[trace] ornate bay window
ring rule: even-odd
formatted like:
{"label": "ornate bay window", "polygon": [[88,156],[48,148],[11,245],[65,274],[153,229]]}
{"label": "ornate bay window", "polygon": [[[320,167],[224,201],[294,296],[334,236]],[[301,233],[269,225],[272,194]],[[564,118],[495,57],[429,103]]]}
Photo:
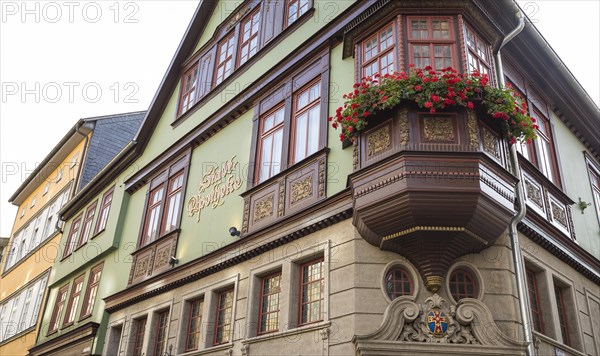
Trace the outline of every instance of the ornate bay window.
{"label": "ornate bay window", "polygon": [[470,73],[477,71],[482,74],[488,74],[493,79],[492,63],[493,63],[491,46],[478,34],[468,26],[464,26],[466,44],[467,72]]}
{"label": "ornate bay window", "polygon": [[325,153],[327,126],[327,105],[321,105],[328,101],[328,55],[324,54],[307,66],[284,81],[272,92],[255,105],[253,134],[256,138],[251,147],[250,162],[255,162],[249,169],[249,190],[242,195],[245,200],[245,208],[242,233],[246,233],[267,225],[292,212],[308,206],[325,197]]}
{"label": "ornate bay window", "polygon": [[174,255],[177,242],[184,201],[184,196],[190,157],[190,152],[188,151],[177,158],[171,163],[156,169],[154,174],[147,179],[148,184],[146,201],[140,234],[138,241],[138,249],[134,254],[132,268],[130,272],[129,284],[136,283],[145,279],[156,273],[164,272],[169,266],[169,258]]}

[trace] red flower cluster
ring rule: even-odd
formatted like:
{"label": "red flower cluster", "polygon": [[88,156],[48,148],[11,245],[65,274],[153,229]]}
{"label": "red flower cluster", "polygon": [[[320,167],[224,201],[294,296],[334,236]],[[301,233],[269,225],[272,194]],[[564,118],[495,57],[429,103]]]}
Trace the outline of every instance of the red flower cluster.
{"label": "red flower cluster", "polygon": [[460,106],[473,110],[475,106],[473,98],[482,99],[482,103],[493,118],[501,120],[503,124],[505,137],[512,143],[518,140],[529,141],[536,137],[535,131],[537,127],[534,119],[528,116],[526,103],[508,86],[504,88],[497,88],[490,86],[487,74],[481,74],[476,71],[468,75],[464,75],[449,67],[439,72],[428,66],[423,69],[415,69],[409,64],[410,74],[402,72],[363,78],[360,83],[355,83],[353,91],[342,96],[346,101],[344,105],[336,110],[335,116],[329,118],[333,128],[341,127],[340,140],[354,139],[355,135],[366,127],[368,123],[367,118],[378,111],[394,107],[398,105],[404,100],[416,102],[419,107],[428,109],[432,113],[448,107]]}

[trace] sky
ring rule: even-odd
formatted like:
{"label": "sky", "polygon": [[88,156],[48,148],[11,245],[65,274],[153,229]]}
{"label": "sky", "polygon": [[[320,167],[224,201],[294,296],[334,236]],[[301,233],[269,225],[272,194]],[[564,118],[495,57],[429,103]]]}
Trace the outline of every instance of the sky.
{"label": "sky", "polygon": [[[8,199],[35,167],[80,118],[143,110],[147,109],[164,75],[198,3],[198,0],[90,1],[0,1],[0,156],[1,170],[0,193],[0,237],[9,237],[17,209],[8,203]],[[600,103],[600,0],[574,1],[539,0],[517,2],[596,103]]]}

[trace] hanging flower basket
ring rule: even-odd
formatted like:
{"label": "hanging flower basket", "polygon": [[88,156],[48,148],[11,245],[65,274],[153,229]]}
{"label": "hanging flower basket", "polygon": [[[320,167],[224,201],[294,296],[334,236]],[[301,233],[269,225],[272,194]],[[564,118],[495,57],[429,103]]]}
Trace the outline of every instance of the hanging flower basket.
{"label": "hanging flower basket", "polygon": [[340,141],[348,139],[354,141],[358,133],[366,128],[369,119],[374,113],[395,107],[404,102],[414,101],[419,107],[434,113],[438,110],[453,107],[464,107],[474,111],[476,105],[483,105],[486,111],[492,118],[500,121],[503,129],[502,134],[509,143],[528,142],[536,138],[537,121],[528,115],[526,102],[508,85],[504,89],[491,86],[487,75],[476,72],[466,75],[459,73],[450,67],[444,69],[440,72],[435,71],[429,66],[424,69],[416,69],[411,67],[409,74],[403,72],[363,78],[360,83],[354,84],[354,90],[342,97],[347,100],[342,107],[337,108],[335,116],[328,119],[334,129],[341,128]]}

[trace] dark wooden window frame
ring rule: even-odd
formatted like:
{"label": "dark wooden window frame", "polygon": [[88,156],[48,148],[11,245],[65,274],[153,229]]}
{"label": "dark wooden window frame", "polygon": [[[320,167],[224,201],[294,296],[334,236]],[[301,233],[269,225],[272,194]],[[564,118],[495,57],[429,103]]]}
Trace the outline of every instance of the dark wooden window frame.
{"label": "dark wooden window frame", "polygon": [[[238,39],[236,44],[237,46],[237,54],[235,64],[235,68],[238,68],[252,58],[257,53],[260,48],[260,43],[261,23],[262,15],[261,8],[262,7],[258,6],[249,12],[240,23]],[[247,41],[243,41],[244,31],[243,33],[244,25],[249,22],[250,24],[250,36]],[[254,22],[254,16],[259,13],[258,25],[258,29],[256,33],[252,35],[252,29]],[[255,54],[250,54],[250,44],[254,38],[257,38],[257,46]],[[243,50],[241,49],[248,45],[248,57],[242,62],[241,54]]]}
{"label": "dark wooden window frame", "polygon": [[[290,165],[297,163],[295,160],[296,134],[298,130],[298,122],[297,124],[298,117],[304,113],[309,112],[314,107],[323,103],[321,96],[322,96],[323,88],[321,82],[320,84],[321,78],[317,77],[305,85],[296,92],[295,92],[293,96],[292,119],[291,129],[289,141],[289,151],[290,156],[288,160]],[[299,110],[298,107],[298,101],[300,96],[306,92],[309,92],[309,101],[306,106]],[[310,101],[310,89],[319,82],[319,95],[317,99]],[[322,122],[324,118],[322,115],[323,111],[321,108],[320,113],[321,118],[317,122]],[[302,161],[307,157],[311,155],[312,153],[304,155],[298,162]],[[318,146],[313,153],[318,151],[322,147],[319,140]],[[321,131],[322,127],[319,127],[319,138],[321,135]],[[305,141],[307,141],[307,147],[308,145],[308,131]]]}
{"label": "dark wooden window frame", "polygon": [[[216,306],[215,321],[213,344],[214,346],[224,344],[231,341],[232,336],[231,333],[231,328],[232,324],[231,317],[227,320],[223,319],[223,324],[219,324],[219,318],[221,314],[225,312],[226,309],[231,309],[230,313],[233,313],[233,307],[235,302],[234,298],[235,298],[234,288],[233,287],[218,293],[216,298],[217,302]],[[222,298],[226,298],[226,295],[231,293],[232,303],[230,307],[221,308],[221,302]],[[224,332],[226,326],[229,326],[229,333],[226,338],[227,339],[223,338]],[[220,332],[221,338],[219,338],[219,330]]]}
{"label": "dark wooden window frame", "polygon": [[[76,318],[77,307],[81,298],[81,293],[83,290],[83,285],[85,277],[85,272],[74,279],[67,305],[65,310],[65,314],[63,320],[63,328],[67,327],[73,324]],[[68,318],[69,314],[73,311],[73,319],[69,321]],[[78,291],[77,290],[78,284],[80,287]],[[75,302],[75,297],[77,299]]]}
{"label": "dark wooden window frame", "polygon": [[[303,301],[304,297],[304,293],[303,286],[308,284],[313,283],[320,281],[324,284],[325,277],[325,273],[324,258],[323,257],[316,259],[305,263],[300,266],[299,290],[298,311],[298,326],[302,326],[319,322],[323,321],[324,311],[325,291],[323,286],[320,292],[321,295],[319,299],[313,301],[312,299],[305,303]],[[307,321],[303,320],[302,315],[302,306],[314,303],[319,302],[319,320]],[[313,265],[318,263],[322,264],[321,265],[321,278],[318,280],[312,280],[305,282],[304,279],[304,269],[309,266]]]}
{"label": "dark wooden window frame", "polygon": [[[189,110],[193,105],[196,99],[198,92],[198,79],[200,67],[197,61],[193,66],[186,70],[181,77],[180,84],[181,88],[181,92],[179,97],[178,108],[178,116],[180,116]],[[189,97],[192,97],[185,106],[184,103]],[[187,87],[191,79],[192,83],[190,84],[188,89]]]}
{"label": "dark wooden window frame", "polygon": [[[376,31],[361,41],[359,45],[360,51],[360,55],[359,57],[361,61],[360,66],[360,74],[358,74],[361,78],[366,76],[365,71],[366,66],[377,61],[379,65],[379,71],[376,73],[381,73],[381,65],[380,61],[383,55],[387,55],[391,51],[393,54],[394,59],[393,66],[394,66],[393,71],[398,71],[399,65],[398,58],[399,60],[398,49],[398,28],[396,19],[393,21],[388,23],[381,27]],[[382,52],[380,47],[379,34],[388,29],[390,26],[392,29],[392,37],[395,39],[390,47],[387,48]],[[365,60],[366,56],[366,43],[374,38],[377,40],[378,53],[368,60]]]}
{"label": "dark wooden window frame", "polygon": [[[179,229],[181,222],[184,204],[184,198],[187,185],[188,173],[191,153],[187,150],[186,153],[177,157],[173,161],[163,168],[149,180],[148,189],[146,195],[146,201],[144,207],[144,214],[141,223],[137,246],[140,249],[153,242],[157,241]],[[179,212],[175,226],[172,230],[164,231],[164,225],[166,221],[168,213],[168,209],[166,209],[167,200],[170,196],[169,191],[171,180],[181,174],[183,174],[183,180],[182,185],[179,189],[181,196],[178,209],[176,208]],[[144,239],[147,230],[148,216],[151,192],[163,186],[160,208],[158,215],[158,233],[154,240],[149,242]]]}
{"label": "dark wooden window frame", "polygon": [[169,322],[169,310],[167,309],[162,311],[161,311],[156,314],[156,327],[154,336],[152,349],[153,351],[152,355],[159,356],[163,356],[165,346],[169,335],[166,334]]}
{"label": "dark wooden window frame", "polygon": [[[95,235],[96,235],[105,230],[106,226],[110,213],[112,202],[114,195],[114,191],[115,187],[113,186],[106,192],[104,194],[101,201],[102,203],[99,211],[95,229]],[[103,219],[104,211],[106,211],[106,217]]]}
{"label": "dark wooden window frame", "polygon": [[[458,40],[456,30],[457,19],[455,15],[450,15],[446,16],[440,15],[431,15],[427,16],[413,15],[409,15],[405,17],[407,46],[407,59],[408,64],[413,64],[414,57],[414,53],[412,45],[429,45],[430,51],[429,60],[430,58],[430,66],[439,71],[444,68],[435,68],[435,53],[433,45],[451,45],[451,66],[456,69],[459,69],[459,60],[457,47],[458,45]],[[412,34],[410,28],[410,22],[413,20],[422,20],[426,19],[428,23],[428,38],[412,38]],[[435,19],[449,20],[449,39],[435,38],[433,36],[432,20],[437,20]]]}
{"label": "dark wooden window frame", "polygon": [[588,174],[590,181],[590,188],[592,192],[592,200],[594,200],[590,203],[594,206],[598,221],[600,226],[600,164],[597,164],[587,153],[583,153],[588,167]]}
{"label": "dark wooden window frame", "polygon": [[[90,272],[88,279],[88,282],[86,287],[86,291],[84,295],[80,318],[82,320],[92,315],[93,311],[93,305],[96,299],[104,263],[105,262],[101,262],[101,263],[93,267]],[[96,288],[93,297],[91,293],[92,288]],[[96,275],[98,275],[97,281],[95,283],[94,280]],[[91,306],[90,311],[86,313],[86,310]]]}
{"label": "dark wooden window frame", "polygon": [[147,322],[147,316],[135,319],[134,320],[135,331],[133,335],[133,343],[132,356],[141,356],[142,354],[143,340],[145,336],[145,330]]}
{"label": "dark wooden window frame", "polygon": [[[196,320],[200,320],[200,326],[202,321],[204,299],[205,298],[201,297],[196,299],[189,301],[188,319],[186,333],[185,348],[185,352],[197,350],[200,345],[200,337],[201,329],[195,330],[192,335],[191,327]],[[194,305],[198,303],[198,315],[193,315]],[[190,341],[195,338],[196,347],[190,347]]]}
{"label": "dark wooden window frame", "polygon": [[[536,120],[541,129],[542,125],[545,125],[547,132],[543,132],[542,130],[537,130],[538,137],[532,145],[533,151],[536,158],[534,165],[553,183],[559,188],[562,186],[561,182],[562,182],[558,166],[558,156],[555,148],[554,135],[552,124],[549,118],[544,115],[541,110],[531,103],[529,103],[530,113]],[[548,145],[549,155],[549,163],[550,167],[541,167],[542,163],[540,147],[541,143],[538,142],[542,140]],[[547,170],[550,170],[553,177],[553,179],[549,179]]]}
{"label": "dark wooden window frame", "polygon": [[[312,10],[314,5],[312,0],[307,0],[307,8],[304,13],[300,13],[300,9],[301,7],[299,6],[302,1],[303,0],[284,0],[285,2],[284,10],[283,14],[284,22],[284,28],[290,26],[295,23],[299,21],[305,14],[310,12],[311,8]],[[291,22],[290,23],[288,14],[289,8],[292,3],[296,3],[298,4],[298,8],[296,14],[296,18]]]}
{"label": "dark wooden window frame", "polygon": [[[279,321],[281,289],[281,282],[282,272],[278,271],[270,274],[261,278],[260,291],[259,306],[259,310],[257,322],[258,326],[257,335],[267,334],[268,333],[277,332],[279,328],[274,329],[270,330],[262,328],[262,316],[266,314],[270,314],[277,313],[277,320]],[[263,308],[264,302],[264,298],[275,294],[279,294],[278,299],[277,310],[271,310],[269,309],[265,311]],[[276,292],[271,292],[268,294],[264,294],[264,290],[265,282],[275,277],[279,277],[279,282],[280,284]]]}
{"label": "dark wooden window frame", "polygon": [[59,325],[59,321],[66,302],[67,300],[67,296],[70,284],[68,282],[58,290],[57,295],[55,302],[48,329],[47,335],[53,334],[58,331]]}
{"label": "dark wooden window frame", "polygon": [[[85,244],[92,237],[93,233],[93,221],[95,217],[95,211],[97,207],[98,199],[88,206],[85,212],[84,218],[83,222],[81,226],[81,230],[76,248],[77,249]],[[89,230],[86,236],[86,227],[89,223]]]}
{"label": "dark wooden window frame", "polygon": [[[468,73],[469,69],[469,55],[473,56],[476,59],[479,66],[485,66],[488,70],[488,76],[493,84],[494,72],[493,73],[494,67],[492,51],[491,45],[471,26],[469,26],[465,22],[463,31],[464,31],[465,54],[467,59],[467,63],[465,63],[465,68]],[[490,60],[487,60],[481,56],[478,52],[479,43],[483,43],[487,55]],[[473,34],[475,42],[475,48],[470,47],[468,40],[467,31],[469,31]],[[478,71],[482,74],[481,70]]]}
{"label": "dark wooden window frame", "polygon": [[[256,170],[255,182],[261,182],[260,177],[261,170],[265,168],[262,163],[262,150],[264,145],[264,141],[269,137],[273,137],[279,130],[283,130],[282,137],[282,151],[286,148],[284,147],[285,135],[285,105],[281,103],[270,110],[260,117],[259,130],[260,134],[259,135],[257,153],[257,159],[256,161],[259,166]],[[277,152],[273,152],[273,145],[271,148],[271,161],[269,165],[269,172],[268,177],[264,180],[267,180],[282,171],[284,167],[283,166],[282,152]],[[283,109],[284,113],[284,118],[282,122],[274,125],[272,128],[264,132],[265,120]],[[274,163],[273,156],[278,153],[280,156],[280,163],[279,172],[272,173],[273,169],[273,161]]]}
{"label": "dark wooden window frame", "polygon": [[76,245],[78,242],[78,237],[81,231],[83,217],[83,213],[80,213],[73,221],[70,227],[68,236],[63,254],[63,261],[67,257],[72,254],[75,249]]}
{"label": "dark wooden window frame", "polygon": [[554,289],[557,307],[558,318],[559,324],[559,328],[562,336],[562,340],[565,345],[571,346],[571,343],[569,325],[567,317],[564,298],[563,293],[563,288],[555,284]]}
{"label": "dark wooden window frame", "polygon": [[[395,266],[389,270],[386,274],[385,278],[385,282],[387,282],[391,275],[392,279],[393,291],[388,290],[386,285],[386,293],[391,300],[395,300],[394,299],[400,296],[412,296],[414,292],[414,282],[411,274],[408,270],[403,267],[399,266]],[[394,277],[396,272],[400,272],[402,274],[402,278],[401,283],[404,288],[404,284],[408,282],[409,286],[409,294],[404,294],[403,287],[401,291],[396,291],[396,281],[397,281]]]}
{"label": "dark wooden window frame", "polygon": [[[319,131],[319,149],[326,147],[327,143],[328,122],[327,121],[329,97],[329,53],[326,51],[318,56],[306,66],[302,68],[283,80],[277,88],[257,101],[254,107],[253,128],[252,134],[253,138],[250,151],[248,182],[247,190],[270,181],[304,161],[291,163],[291,145],[293,118],[293,101],[298,93],[310,83],[315,82],[320,78],[321,84],[320,92],[321,116]],[[264,116],[283,105],[284,109],[283,144],[281,156],[281,169],[278,173],[260,183],[259,168],[260,160],[261,123]]]}
{"label": "dark wooden window frame", "polygon": [[[537,280],[537,276],[536,272],[526,267],[527,283],[528,291],[530,308],[533,325],[535,330],[543,334],[544,332],[544,326],[542,312],[540,304],[540,297]],[[532,301],[535,301],[535,309]]]}
{"label": "dark wooden window frame", "polygon": [[[236,37],[239,36],[237,29],[230,32],[221,40],[217,44],[217,49],[215,63],[215,67],[213,81],[213,86],[217,87],[216,86],[220,84],[226,79],[233,74],[236,68],[236,59],[238,47],[237,44]],[[225,44],[225,53],[227,53],[229,47],[227,44],[231,39],[234,43],[231,45],[232,51],[229,56],[226,54],[224,61],[220,63],[219,58],[221,53],[221,49]],[[225,74],[225,69],[227,62],[231,62],[231,71],[229,74]],[[223,67],[223,76],[221,77],[217,74],[220,67]]]}
{"label": "dark wooden window frame", "polygon": [[[182,65],[180,78],[195,65],[199,65],[199,73],[197,77],[197,84],[198,90],[195,100],[185,112],[181,112],[179,105],[182,94],[181,85],[178,96],[178,105],[172,126],[176,126],[185,119],[194,107],[199,107],[199,102],[206,102],[202,98],[214,96],[207,94],[214,93],[216,88],[226,84],[235,79],[241,73],[236,73],[241,68],[245,68],[264,54],[268,49],[279,43],[282,38],[303,23],[315,12],[313,0],[308,0],[309,9],[290,25],[284,25],[285,6],[284,2],[249,0],[225,19],[215,32],[211,40],[204,45]],[[216,52],[218,43],[233,30],[236,41],[234,48],[239,48],[239,42],[241,19],[245,18],[245,14],[251,13],[257,10],[261,13],[258,37],[258,48],[256,54],[243,63],[239,64],[234,60],[234,69],[231,75],[218,85],[214,85]]]}
{"label": "dark wooden window frame", "polygon": [[[471,271],[465,268],[457,268],[450,273],[449,284],[449,288],[453,298],[457,302],[463,298],[478,298],[479,289],[478,280]],[[461,287],[467,288],[470,284],[472,287],[472,291],[471,295],[466,292],[460,292]],[[459,274],[463,275],[464,282],[458,281]]]}

